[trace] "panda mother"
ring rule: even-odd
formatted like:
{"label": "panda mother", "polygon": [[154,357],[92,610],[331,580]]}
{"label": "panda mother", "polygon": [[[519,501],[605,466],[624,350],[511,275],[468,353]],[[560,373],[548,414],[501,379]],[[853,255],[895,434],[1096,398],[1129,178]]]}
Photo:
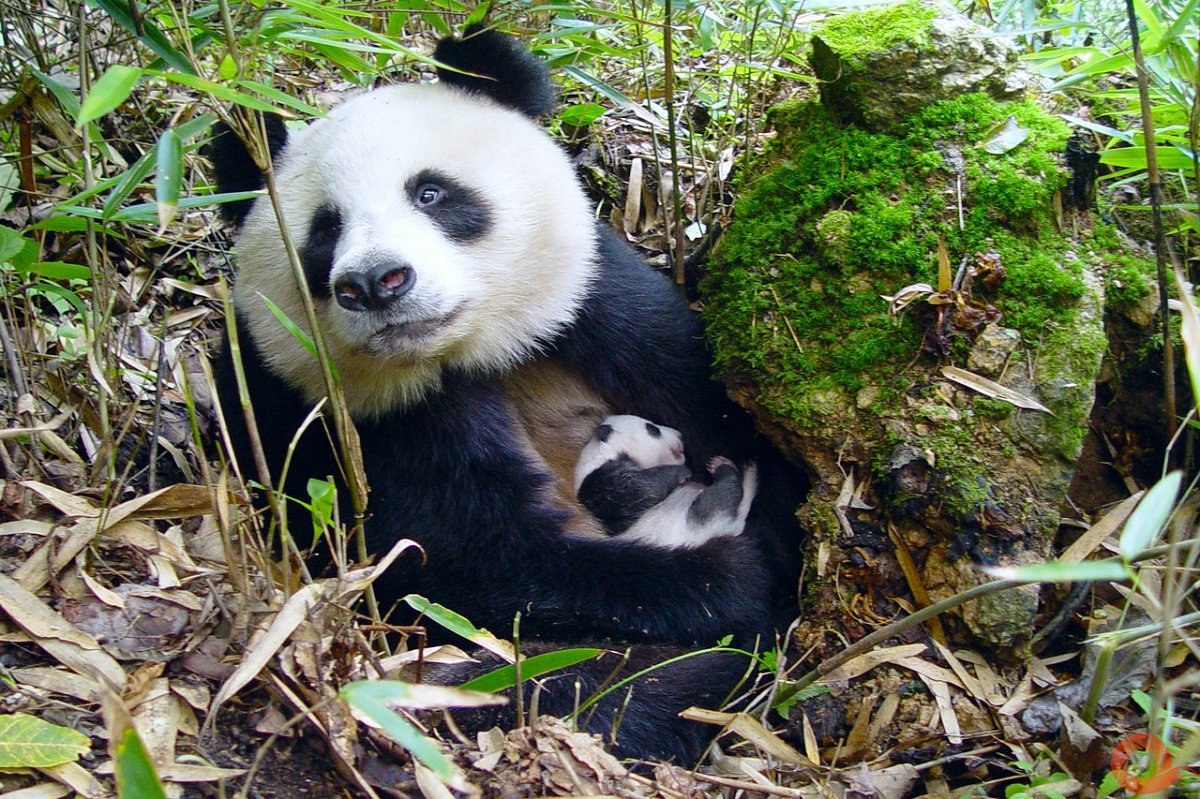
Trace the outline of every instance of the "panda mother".
{"label": "panda mother", "polygon": [[[628,246],[600,227],[567,157],[534,121],[552,108],[554,93],[545,66],[509,37],[476,28],[440,42],[434,56],[444,65],[438,85],[393,85],[357,95],[298,133],[289,134],[277,117],[265,120],[283,217],[301,260],[323,335],[360,436],[364,466],[371,488],[367,534],[372,553],[384,552],[400,537],[418,541],[424,553],[400,560],[375,585],[385,604],[411,591],[453,608],[481,626],[505,633],[519,611],[522,638],[565,643],[593,642],[711,646],[727,634],[750,646],[755,635],[773,635],[780,609],[795,601],[795,479],[756,439],[751,424],[713,381],[699,323],[669,281],[652,271]],[[760,462],[761,489],[743,535],[688,549],[669,549],[604,537],[571,495],[571,469],[594,426],[611,413],[639,415],[680,430],[697,476],[714,454]],[[273,208],[263,199],[226,205],[222,212],[239,227],[235,305],[242,362],[268,466],[277,477],[297,431],[326,392],[319,363],[268,307],[267,298],[302,328],[307,321]],[[620,753],[693,759],[711,733],[676,718],[686,706],[719,704],[747,669],[744,658],[709,653],[682,661],[637,683],[623,711],[624,694],[603,704],[587,724],[607,734],[620,716],[616,742]],[[261,189],[265,180],[235,134],[220,130],[209,150],[220,191]],[[326,435],[316,424],[303,435],[291,460],[285,492],[302,498],[306,480],[340,473]],[[254,463],[239,404],[231,348],[223,348],[217,384],[242,468]],[[569,713],[577,695],[573,679],[550,680],[539,698],[543,712]],[[579,668],[583,697],[610,672],[611,664]],[[634,646],[630,666],[661,655],[657,648]]]}

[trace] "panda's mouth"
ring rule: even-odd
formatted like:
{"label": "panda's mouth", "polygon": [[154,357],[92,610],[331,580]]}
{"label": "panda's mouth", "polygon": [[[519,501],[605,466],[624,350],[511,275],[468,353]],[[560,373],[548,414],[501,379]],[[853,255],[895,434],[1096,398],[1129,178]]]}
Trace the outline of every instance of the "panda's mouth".
{"label": "panda's mouth", "polygon": [[464,306],[460,305],[446,314],[437,317],[388,322],[382,325],[371,334],[364,347],[367,353],[375,357],[390,357],[398,355],[413,354],[422,344],[442,330],[452,325],[463,312]]}

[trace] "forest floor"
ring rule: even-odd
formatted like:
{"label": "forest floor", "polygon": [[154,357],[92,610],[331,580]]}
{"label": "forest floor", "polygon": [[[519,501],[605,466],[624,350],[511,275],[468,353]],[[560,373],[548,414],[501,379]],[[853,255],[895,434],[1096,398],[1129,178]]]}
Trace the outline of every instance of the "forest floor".
{"label": "forest floor", "polygon": [[[112,742],[131,723],[136,726],[171,796],[323,797],[451,794],[379,731],[359,724],[334,690],[350,678],[412,661],[415,651],[379,651],[384,627],[354,609],[358,591],[350,582],[325,581],[308,590],[249,533],[239,547],[230,532],[245,513],[221,467],[209,358],[223,331],[225,285],[232,276],[231,243],[209,207],[188,207],[164,230],[155,224],[152,187],[140,179],[127,204],[150,204],[104,222],[59,212],[80,187],[118,174],[148,153],[164,128],[206,121],[203,97],[179,84],[149,83],[99,122],[86,150],[71,107],[50,85],[77,93],[78,34],[71,5],[46,0],[40,19],[20,14],[5,31],[22,33],[38,47],[13,47],[0,84],[0,126],[14,130],[0,179],[30,156],[36,195],[0,195],[0,250],[9,261],[26,241],[36,241],[40,270],[7,269],[3,297],[6,421],[0,444],[0,612],[1,713],[30,715],[84,733],[91,743],[76,761],[37,767],[0,767],[0,794],[27,797],[112,796]],[[704,769],[619,764],[593,740],[550,718],[526,729],[465,740],[446,732],[460,791],[491,796],[590,795],[685,797],[739,792],[795,797],[850,791],[866,796],[950,795],[952,783],[1004,784],[1029,766],[1025,784],[1040,781],[1046,795],[1078,793],[1082,785],[1057,775],[1060,744],[993,739],[928,750],[954,753],[955,769],[946,772],[938,763],[895,765],[880,757],[850,763],[820,751],[808,726],[772,716],[767,727],[754,718],[729,719],[745,743]],[[610,220],[659,267],[670,265],[660,121],[640,104],[629,104],[582,126],[558,129]],[[715,129],[711,137],[696,135],[678,172],[691,266],[701,265],[718,223],[732,212],[732,183],[741,156],[757,139]],[[325,74],[283,76],[323,107],[355,88],[331,69]],[[809,87],[779,79],[763,82],[750,114]],[[186,182],[198,194],[208,182],[198,137],[185,149]],[[127,45],[97,42],[91,53],[99,63],[119,63]],[[679,109],[700,130],[706,105],[688,94]],[[850,719],[840,718],[850,752],[868,732]],[[1098,454],[1089,486],[1114,485]],[[1107,757],[1085,740],[1077,759]],[[716,67],[697,59],[682,65],[697,72]],[[603,79],[621,84],[618,64]],[[92,158],[103,168],[84,176]]]}

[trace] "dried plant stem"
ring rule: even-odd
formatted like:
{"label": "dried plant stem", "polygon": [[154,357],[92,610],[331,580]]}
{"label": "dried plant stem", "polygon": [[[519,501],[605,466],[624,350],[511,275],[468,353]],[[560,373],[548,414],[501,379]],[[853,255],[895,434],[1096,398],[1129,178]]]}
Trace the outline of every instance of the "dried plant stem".
{"label": "dried plant stem", "polygon": [[[91,369],[99,371],[106,360],[103,345],[108,313],[105,302],[105,271],[102,267],[97,228],[94,220],[88,216],[86,220],[86,253],[92,276],[92,296],[89,342]],[[115,479],[115,444],[113,440],[109,414],[107,381],[98,381],[96,400],[101,429],[96,432],[100,440],[99,459],[107,484],[111,485]],[[87,5],[80,3],[78,15],[80,58],[79,70],[81,102],[85,100],[91,88],[89,60]],[[90,190],[96,182],[91,155],[90,125],[83,125],[81,130],[82,156],[85,189]]]}
{"label": "dried plant stem", "polygon": [[1168,437],[1173,436],[1177,427],[1174,369],[1174,357],[1170,326],[1167,259],[1172,253],[1165,232],[1162,215],[1162,190],[1158,165],[1151,100],[1149,94],[1149,77],[1145,67],[1137,21],[1133,0],[1126,0],[1126,9],[1136,73],[1141,114],[1154,238],[1159,291],[1161,330],[1163,338],[1163,368],[1164,408],[1167,424]]}
{"label": "dried plant stem", "polygon": [[668,145],[672,175],[672,238],[674,243],[672,250],[672,271],[674,282],[682,289],[685,282],[685,242],[680,181],[674,91],[673,15],[673,0],[664,0],[663,41],[664,75],[664,100],[666,104],[668,132]]}
{"label": "dried plant stem", "polygon": [[[314,303],[299,255],[291,238],[284,216],[270,156],[266,146],[266,132],[260,117],[254,116],[253,136],[249,137],[257,147],[259,164],[263,169],[267,191],[297,288],[303,302],[307,322],[324,380],[344,477],[350,497],[353,514],[352,534],[357,543],[359,559],[366,561],[368,554],[366,545],[365,526],[368,487],[357,432],[352,421],[321,330]],[[379,608],[372,587],[368,586],[365,592],[368,611],[373,619],[380,620]]]}

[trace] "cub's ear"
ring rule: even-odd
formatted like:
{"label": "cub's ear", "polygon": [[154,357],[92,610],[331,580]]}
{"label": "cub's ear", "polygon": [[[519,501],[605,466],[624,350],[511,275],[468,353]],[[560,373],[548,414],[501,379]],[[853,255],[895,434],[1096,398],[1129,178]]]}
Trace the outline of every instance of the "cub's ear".
{"label": "cub's ear", "polygon": [[[218,192],[223,193],[254,191],[264,188],[265,178],[242,141],[226,123],[218,122],[213,129],[213,136],[206,149],[206,154],[213,167]],[[287,143],[288,133],[282,117],[276,114],[263,114],[262,118],[272,161],[276,159]],[[225,203],[219,206],[219,213],[224,221],[240,227],[254,203],[252,199]]]}
{"label": "cub's ear", "polygon": [[435,60],[462,72],[439,68],[438,73],[442,81],[466,91],[483,95],[533,118],[543,116],[555,108],[555,88],[545,64],[513,38],[477,24],[467,28],[461,39],[449,37],[440,41],[434,52]]}

